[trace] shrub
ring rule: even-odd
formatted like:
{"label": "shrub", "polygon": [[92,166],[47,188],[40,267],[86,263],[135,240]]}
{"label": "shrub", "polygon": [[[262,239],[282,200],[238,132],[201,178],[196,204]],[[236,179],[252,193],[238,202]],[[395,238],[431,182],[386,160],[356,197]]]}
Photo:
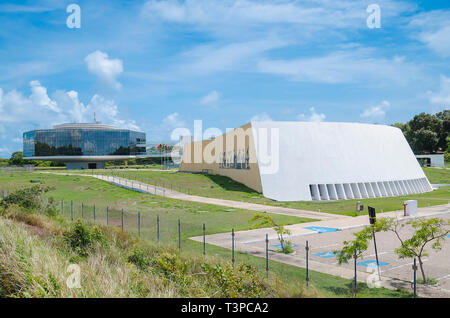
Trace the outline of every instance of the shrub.
{"label": "shrub", "polygon": [[106,239],[102,232],[95,226],[91,227],[83,223],[78,219],[73,225],[71,229],[64,234],[65,240],[67,241],[74,252],[81,256],[87,256],[93,250],[96,245],[103,245],[106,243]]}
{"label": "shrub", "polygon": [[450,162],[450,151],[446,151],[448,152],[445,152],[444,157],[445,162]]}
{"label": "shrub", "polygon": [[145,271],[149,267],[151,263],[150,259],[142,249],[134,248],[131,253],[128,257],[128,262],[133,264],[138,268]]}
{"label": "shrub", "polygon": [[249,297],[247,298],[261,297],[267,289],[264,283],[259,279],[255,268],[249,265],[243,264],[238,266],[217,264],[213,267],[207,264],[202,264],[202,268],[208,275],[208,286],[219,289],[219,293],[218,297],[223,297],[227,298],[232,297]]}
{"label": "shrub", "polygon": [[43,187],[39,185],[36,185],[28,188],[20,189],[14,191],[8,195],[0,202],[0,206],[5,210],[12,205],[16,205],[30,210],[36,210],[42,206],[42,194],[43,194],[49,191],[49,187]]}

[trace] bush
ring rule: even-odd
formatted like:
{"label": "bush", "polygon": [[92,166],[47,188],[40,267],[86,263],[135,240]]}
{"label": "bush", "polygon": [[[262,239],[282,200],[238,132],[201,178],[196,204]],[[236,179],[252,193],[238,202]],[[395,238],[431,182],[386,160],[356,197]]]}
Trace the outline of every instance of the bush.
{"label": "bush", "polygon": [[77,254],[81,256],[85,256],[89,255],[96,245],[103,245],[106,243],[106,239],[102,232],[95,226],[91,227],[83,223],[78,219],[73,225],[71,229],[64,234],[65,239],[69,244],[72,250]]}
{"label": "bush", "polygon": [[249,265],[243,264],[238,266],[217,264],[213,267],[207,264],[202,264],[202,268],[208,275],[209,280],[208,285],[219,289],[219,293],[218,297],[232,298],[239,297],[245,297],[249,298],[262,297],[265,290],[267,293],[267,288],[263,282],[259,279],[255,268]]}
{"label": "bush", "polygon": [[445,162],[450,162],[450,152],[446,151],[448,152],[445,152],[444,157]]}
{"label": "bush", "polygon": [[29,188],[20,189],[16,190],[8,195],[0,202],[0,206],[4,209],[6,209],[12,205],[16,205],[30,210],[36,210],[42,206],[42,195],[50,190],[48,187],[43,187],[39,185],[36,185]]}
{"label": "bush", "polygon": [[148,257],[144,251],[140,249],[134,248],[128,258],[128,262],[133,264],[138,268],[145,271],[150,266],[151,262],[150,258]]}

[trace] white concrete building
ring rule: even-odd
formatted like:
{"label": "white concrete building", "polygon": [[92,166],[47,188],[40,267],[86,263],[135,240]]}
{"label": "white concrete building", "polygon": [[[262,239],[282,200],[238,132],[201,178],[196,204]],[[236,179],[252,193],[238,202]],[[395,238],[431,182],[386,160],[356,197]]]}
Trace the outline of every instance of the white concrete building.
{"label": "white concrete building", "polygon": [[[396,196],[433,191],[431,186],[400,129],[390,126],[354,123],[312,122],[252,122],[242,127],[249,129],[245,136],[250,139],[246,149],[226,144],[223,153],[228,159],[220,159],[215,163],[190,164],[182,161],[181,170],[188,171],[211,171],[216,174],[226,175],[260,192],[265,196],[275,200],[284,201],[336,200],[345,199],[387,197]],[[241,164],[230,164],[229,159],[234,157],[228,155],[230,149],[237,161],[245,151],[250,158],[244,157],[240,160]],[[185,162],[191,154],[183,156]],[[255,168],[250,164],[256,161]],[[226,139],[228,133],[220,138]],[[221,150],[215,152],[221,154]],[[252,158],[254,152],[256,158]]]}
{"label": "white concrete building", "polygon": [[431,167],[445,167],[445,165],[444,154],[425,154],[423,155],[415,155],[419,162],[420,163],[424,166]]}

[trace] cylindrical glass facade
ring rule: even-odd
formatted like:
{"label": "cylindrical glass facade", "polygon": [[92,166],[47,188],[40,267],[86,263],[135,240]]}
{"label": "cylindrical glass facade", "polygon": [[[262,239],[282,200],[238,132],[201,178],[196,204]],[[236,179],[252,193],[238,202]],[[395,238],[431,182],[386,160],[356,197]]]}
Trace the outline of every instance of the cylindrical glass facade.
{"label": "cylindrical glass facade", "polygon": [[52,129],[28,131],[23,134],[23,143],[24,157],[61,156],[95,156],[124,155],[142,155],[146,153],[145,142],[146,144],[146,133],[123,129],[96,129],[76,128],[62,129]]}

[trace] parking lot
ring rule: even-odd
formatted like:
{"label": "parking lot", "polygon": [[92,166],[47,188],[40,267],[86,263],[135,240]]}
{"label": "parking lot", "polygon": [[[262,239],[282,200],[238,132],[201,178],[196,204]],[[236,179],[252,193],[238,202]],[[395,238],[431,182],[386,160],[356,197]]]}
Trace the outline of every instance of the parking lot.
{"label": "parking lot", "polygon": [[[329,228],[330,232],[312,234],[293,237],[289,238],[294,246],[295,254],[289,257],[304,259],[306,258],[305,244],[307,240],[310,248],[309,256],[310,264],[310,269],[314,270],[314,264],[321,263],[353,270],[354,266],[353,259],[350,260],[348,264],[339,265],[333,251],[341,249],[344,241],[348,241],[353,239],[353,233],[361,230],[361,228],[349,230],[334,231]],[[390,232],[376,233],[376,238],[381,274],[382,277],[389,277],[409,281],[413,279],[412,263],[413,259],[400,259],[394,250],[400,246],[400,242],[394,233]],[[432,243],[428,244],[426,249],[430,255],[423,258],[424,264],[424,270],[428,278],[432,278],[436,280],[443,291],[448,292],[450,298],[450,237],[443,242],[442,250],[436,252],[430,248]],[[363,254],[363,258],[357,259],[357,270],[360,272],[374,271],[373,267],[376,263],[375,251],[373,241],[369,245],[368,250]],[[409,238],[413,232],[411,226],[406,226],[400,230],[400,235],[402,239]],[[265,241],[258,241],[260,242],[246,243],[249,249],[255,248],[257,250],[265,249]],[[269,240],[269,250],[276,251],[280,249],[278,240]],[[450,214],[445,214],[439,217],[446,220],[450,220]],[[422,279],[420,268],[417,272],[417,278]],[[318,232],[328,230],[325,228],[316,228]]]}

